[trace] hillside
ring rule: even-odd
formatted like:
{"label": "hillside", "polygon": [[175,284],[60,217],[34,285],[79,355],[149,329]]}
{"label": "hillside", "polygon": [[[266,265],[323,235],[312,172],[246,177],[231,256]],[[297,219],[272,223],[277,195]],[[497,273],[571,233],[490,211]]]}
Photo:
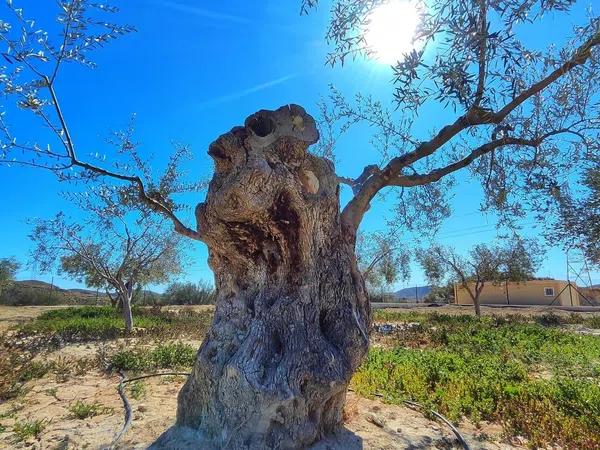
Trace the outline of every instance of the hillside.
{"label": "hillside", "polygon": [[418,287],[414,287],[402,289],[394,293],[394,296],[399,299],[405,299],[414,301],[418,300],[422,301],[424,297],[428,295],[431,291],[431,286],[422,286]]}
{"label": "hillside", "polygon": [[5,288],[0,296],[0,304],[7,305],[87,305],[107,302],[106,294],[102,292],[98,292],[86,289],[63,289],[58,286],[39,280],[22,280],[14,282],[9,288]]}

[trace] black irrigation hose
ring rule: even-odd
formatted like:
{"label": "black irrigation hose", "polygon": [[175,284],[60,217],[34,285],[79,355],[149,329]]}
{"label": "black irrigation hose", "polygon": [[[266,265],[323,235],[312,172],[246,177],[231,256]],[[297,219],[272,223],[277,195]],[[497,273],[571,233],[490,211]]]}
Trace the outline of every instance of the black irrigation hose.
{"label": "black irrigation hose", "polygon": [[120,370],[119,373],[121,380],[118,387],[118,392],[123,402],[125,413],[125,418],[123,426],[110,445],[106,450],[114,450],[119,442],[127,432],[131,425],[133,417],[131,405],[125,393],[125,385],[130,382],[136,381],[153,377],[164,376],[189,376],[191,373],[173,372],[168,372],[145,375],[127,379],[125,375],[124,371]]}
{"label": "black irrigation hose", "polygon": [[[420,410],[420,412],[426,411],[430,413],[440,420],[446,425],[450,428],[453,433],[458,441],[462,446],[464,450],[471,450],[468,444],[462,435],[459,431],[449,420],[439,413],[433,410],[429,410],[423,405],[419,403],[407,400],[401,401],[406,405],[414,409]],[[379,393],[375,393],[375,396],[383,399],[384,395]],[[351,392],[355,391],[352,389],[347,389]]]}
{"label": "black irrigation hose", "polygon": [[[123,402],[125,410],[125,420],[122,428],[108,448],[108,450],[114,450],[116,446],[126,433],[131,425],[133,417],[130,403],[125,393],[125,384],[131,382],[154,377],[163,376],[189,376],[191,373],[175,372],[169,372],[144,375],[128,379],[126,377],[124,371],[119,371],[121,378],[118,388],[119,394]],[[422,411],[428,411],[450,428],[463,448],[465,450],[470,450],[470,447],[460,432],[449,420],[439,413],[433,410],[429,410],[423,405],[413,401],[403,400],[403,403],[410,407]],[[381,394],[377,393],[375,395],[382,398],[385,397]],[[351,392],[355,392],[352,388],[347,390]]]}
{"label": "black irrigation hose", "polygon": [[[459,442],[463,447],[464,450],[471,450],[468,444],[457,428],[452,424],[449,420],[439,413],[433,410],[428,411],[440,420],[450,428],[456,437]],[[421,410],[428,410],[424,406],[416,402],[405,400],[403,400],[403,403],[413,408]]]}

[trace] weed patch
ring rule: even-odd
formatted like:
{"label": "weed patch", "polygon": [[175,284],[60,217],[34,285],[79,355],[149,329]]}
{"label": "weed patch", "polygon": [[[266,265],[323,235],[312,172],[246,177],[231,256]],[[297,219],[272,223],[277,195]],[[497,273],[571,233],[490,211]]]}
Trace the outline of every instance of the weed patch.
{"label": "weed patch", "polygon": [[146,390],[146,388],[144,384],[140,379],[129,384],[129,389],[131,397],[136,400],[140,400],[141,398],[145,396]]}
{"label": "weed patch", "polygon": [[400,312],[376,311],[375,320],[421,324],[411,327],[410,335],[400,332],[389,337],[394,340],[392,348],[373,348],[351,383],[357,393],[368,396],[381,393],[388,402],[399,403],[403,400],[416,400],[456,421],[465,416],[474,421],[486,420],[502,422],[507,436],[526,436],[535,449],[557,444],[563,448],[588,450],[600,448],[600,337],[566,332],[560,326],[569,323],[582,323],[589,327],[590,317],[546,315],[534,320],[525,316],[495,317],[457,316]]}
{"label": "weed patch", "polygon": [[86,403],[82,401],[77,401],[68,407],[72,417],[82,420],[104,414],[109,414],[113,412],[113,409],[105,406],[98,402],[90,403]]}
{"label": "weed patch", "polygon": [[13,427],[13,432],[15,433],[15,437],[18,442],[25,441],[32,438],[38,438],[41,434],[45,428],[47,424],[47,420],[31,420],[33,421],[17,422]]}
{"label": "weed patch", "polygon": [[196,353],[196,349],[189,345],[178,342],[163,344],[151,349],[146,349],[142,348],[123,350],[116,353],[110,358],[110,367],[115,370],[140,371],[144,371],[156,369],[176,369],[189,368],[194,364]]}

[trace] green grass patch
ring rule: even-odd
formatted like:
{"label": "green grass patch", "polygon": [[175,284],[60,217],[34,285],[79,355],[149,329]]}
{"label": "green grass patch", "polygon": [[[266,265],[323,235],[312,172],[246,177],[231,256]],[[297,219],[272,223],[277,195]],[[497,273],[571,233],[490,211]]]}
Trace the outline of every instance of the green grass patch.
{"label": "green grass patch", "polygon": [[[87,306],[64,308],[46,312],[32,321],[22,325],[18,328],[21,333],[25,335],[41,334],[46,335],[55,335],[67,341],[76,340],[96,340],[117,338],[124,334],[124,321],[119,310],[109,306]],[[180,336],[184,334],[202,338],[212,319],[212,313],[208,312],[199,313],[186,309],[176,312],[169,312],[154,308],[133,308],[134,326],[147,334]]]}
{"label": "green grass patch", "polygon": [[[399,403],[403,400],[418,401],[456,421],[465,416],[474,421],[487,420],[502,422],[508,435],[522,435],[529,438],[532,447],[544,447],[550,444],[557,444],[569,449],[600,449],[600,337],[567,332],[557,326],[566,323],[584,323],[590,319],[568,316],[557,323],[554,317],[544,317],[533,320],[524,316],[482,317],[376,311],[376,320],[419,323],[418,327],[411,327],[410,335],[399,333],[392,348],[373,348],[351,383],[359,394],[370,396],[381,392],[388,402]],[[421,343],[417,348],[404,338]]]}
{"label": "green grass patch", "polygon": [[160,369],[179,369],[190,368],[194,363],[197,349],[189,345],[178,342],[172,343],[162,344],[154,348],[138,348],[123,350],[113,354],[110,360],[110,365],[114,370],[141,371]]}
{"label": "green grass patch", "polygon": [[30,420],[32,421],[17,422],[13,427],[13,431],[15,435],[16,440],[20,442],[25,441],[32,438],[38,438],[41,434],[45,428],[47,424],[47,420]]}
{"label": "green grass patch", "polygon": [[25,382],[44,377],[52,368],[52,364],[44,362],[36,361],[31,361],[23,366],[19,372],[18,377],[18,381]]}
{"label": "green grass patch", "polygon": [[68,407],[72,417],[82,420],[104,414],[108,414],[113,412],[112,408],[107,407],[98,402],[91,403],[87,403],[82,401],[77,401]]}
{"label": "green grass patch", "polygon": [[145,396],[146,390],[145,384],[141,380],[137,380],[129,384],[129,391],[132,398],[136,400],[140,400],[141,398]]}

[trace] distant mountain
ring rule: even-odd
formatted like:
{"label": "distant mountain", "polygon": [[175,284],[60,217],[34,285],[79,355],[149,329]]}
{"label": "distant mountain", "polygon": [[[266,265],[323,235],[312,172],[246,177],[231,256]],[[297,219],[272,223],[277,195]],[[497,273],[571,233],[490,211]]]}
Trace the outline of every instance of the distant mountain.
{"label": "distant mountain", "polygon": [[395,297],[399,299],[417,300],[417,295],[419,300],[421,300],[431,292],[431,286],[421,286],[419,287],[414,287],[402,289],[394,293]]}
{"label": "distant mountain", "polygon": [[[96,290],[81,288],[64,289],[50,283],[38,280],[21,280],[19,281],[15,281],[15,284],[23,288],[33,288],[56,292],[61,292],[65,294],[72,294],[78,297],[95,297],[98,295]],[[147,295],[159,296],[162,294],[149,290],[144,290],[143,293]],[[102,297],[106,296],[104,290],[99,290],[98,296]]]}
{"label": "distant mountain", "polygon": [[[38,280],[21,280],[19,281],[15,281],[16,284],[27,287],[32,287],[45,288],[49,289],[53,286],[51,285],[53,284]],[[54,289],[61,290],[61,289],[55,286],[54,285]]]}
{"label": "distant mountain", "polygon": [[[96,291],[94,290],[85,289],[79,288],[75,288],[73,289],[69,289],[66,291],[73,293],[88,296],[96,296]],[[104,291],[100,291],[98,296],[103,296],[105,295]]]}

